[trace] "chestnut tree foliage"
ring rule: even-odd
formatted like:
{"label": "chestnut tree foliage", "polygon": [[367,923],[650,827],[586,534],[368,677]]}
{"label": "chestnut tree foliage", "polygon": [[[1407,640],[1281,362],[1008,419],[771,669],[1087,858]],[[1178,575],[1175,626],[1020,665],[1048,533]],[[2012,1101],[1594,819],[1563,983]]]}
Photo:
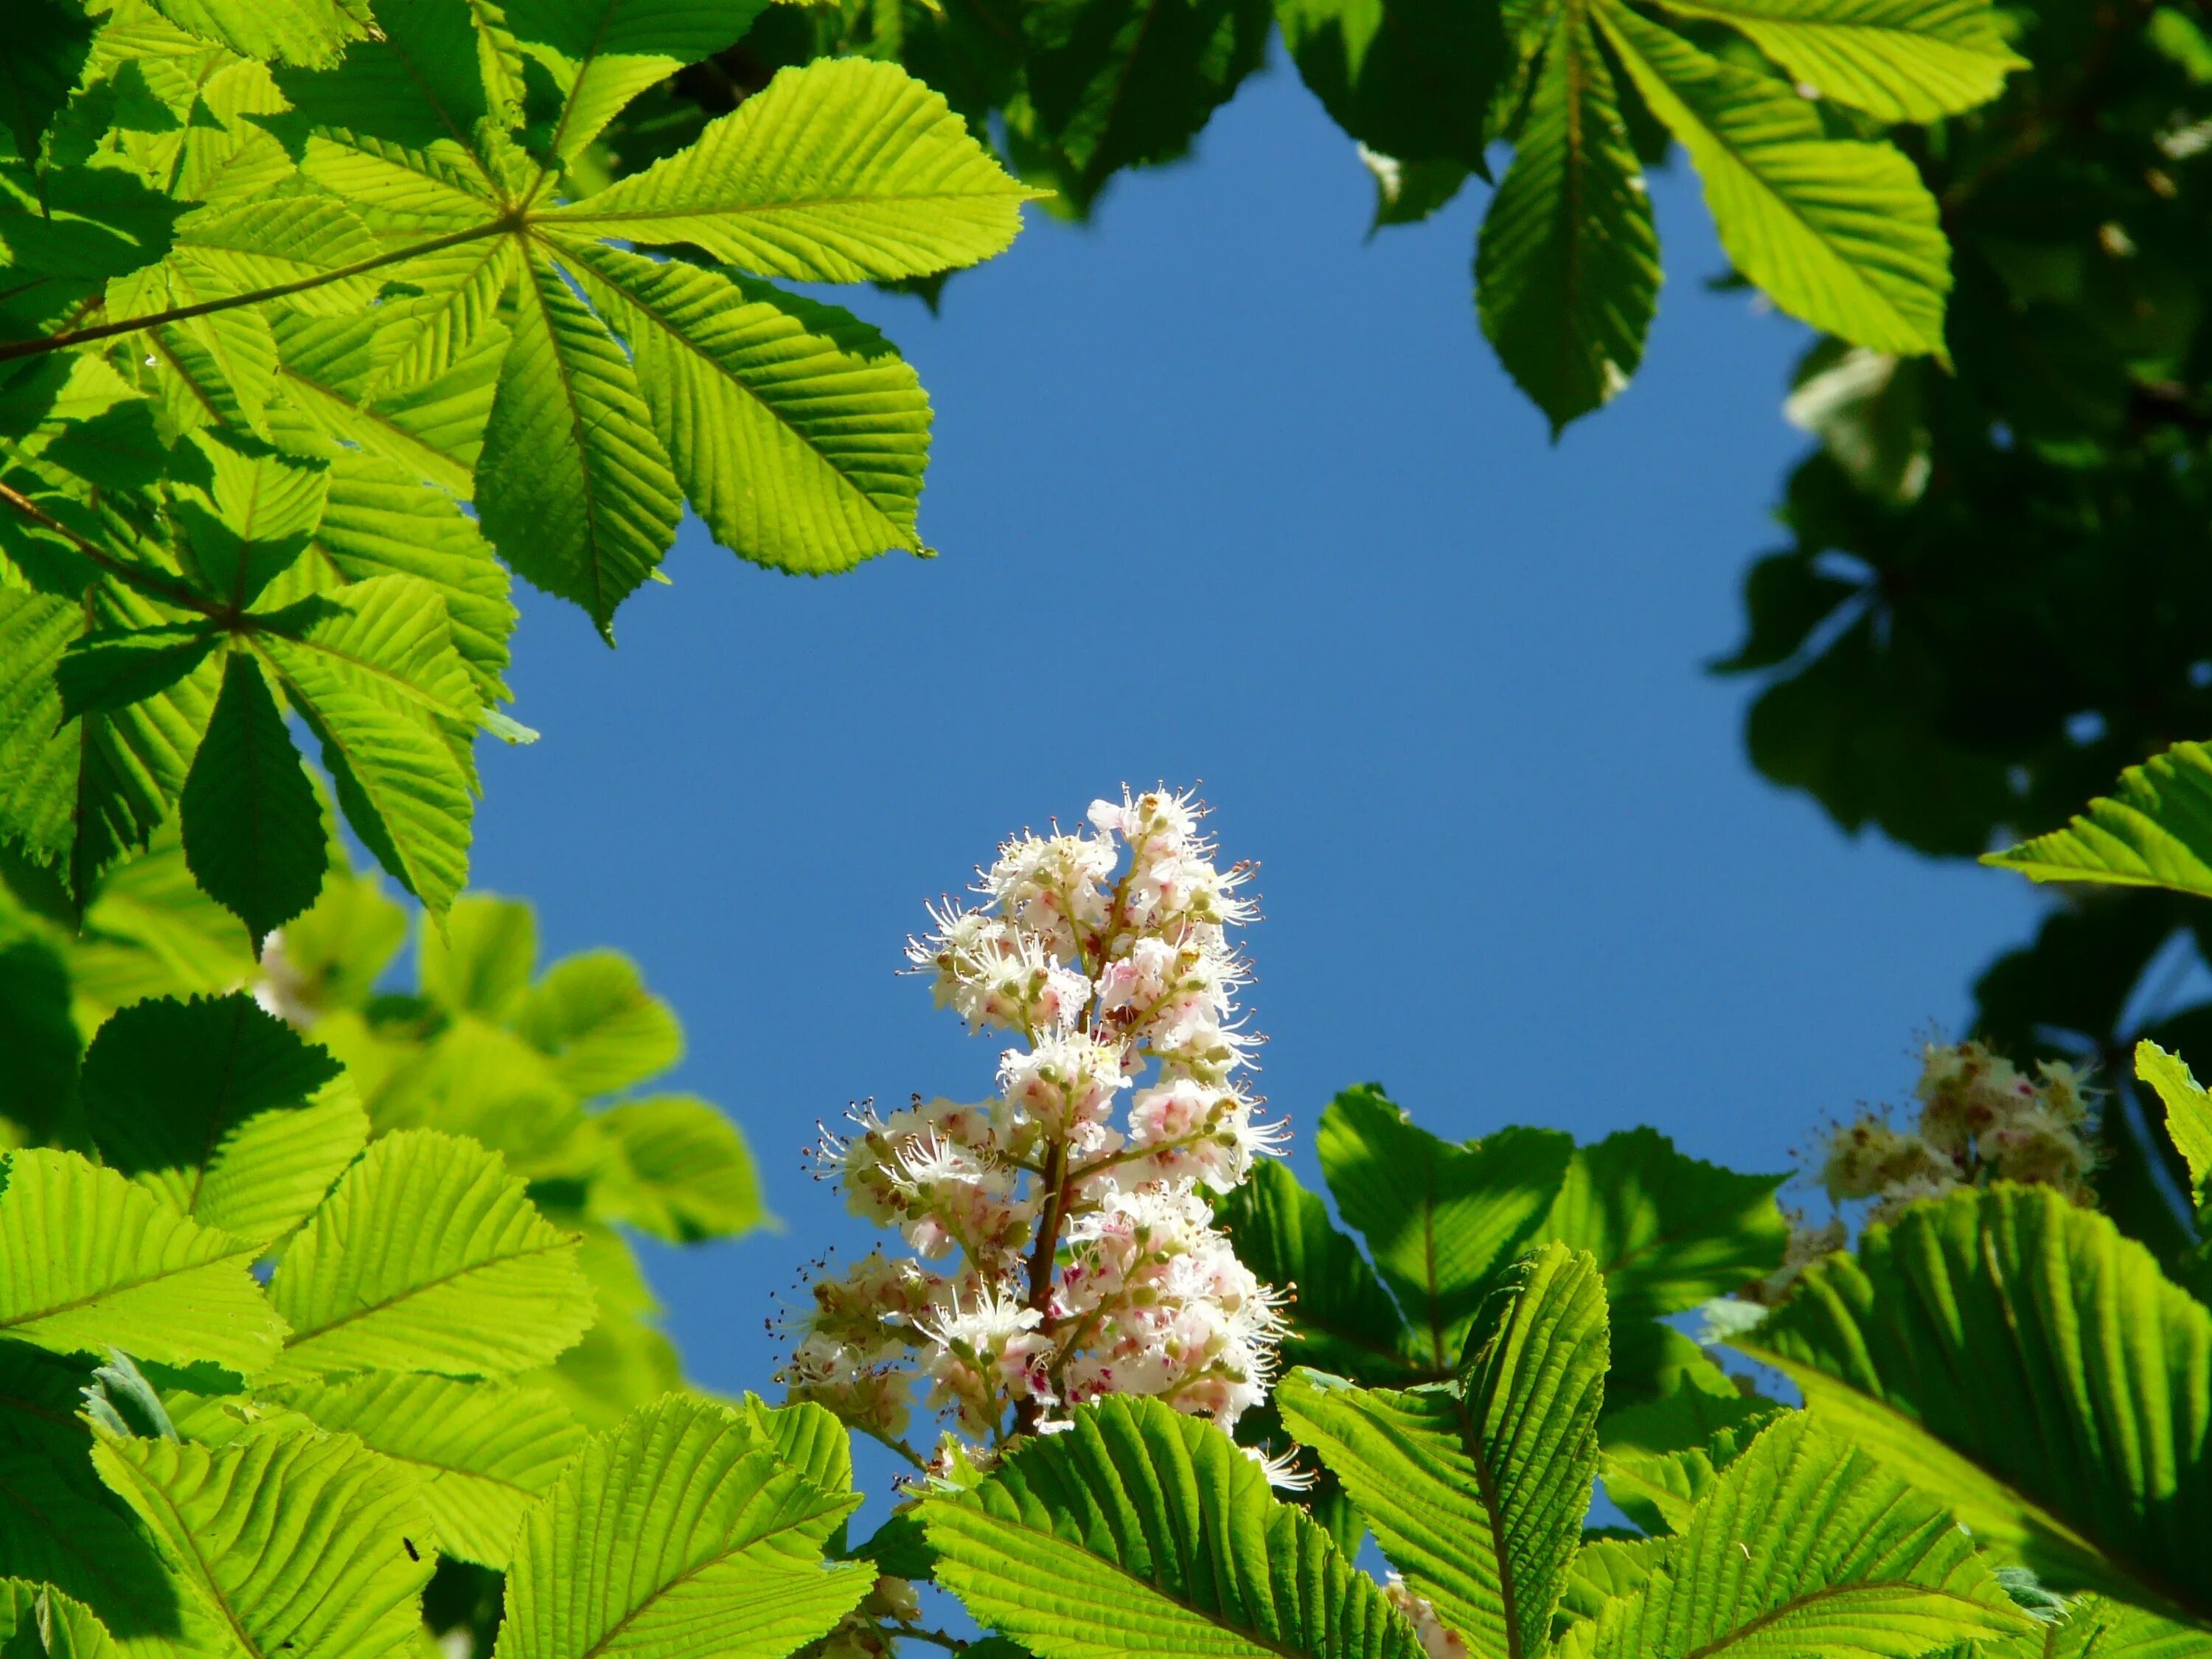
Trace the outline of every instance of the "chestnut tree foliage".
{"label": "chestnut tree foliage", "polygon": [[[2197,306],[2212,50],[2192,9],[1963,0],[15,0],[0,66],[0,1653],[715,1659],[974,1648],[979,1657],[2201,1659],[2212,1642],[2212,1103],[2189,1069],[2203,1011],[2119,1029],[2134,976],[2212,896],[2212,778],[2194,599],[2206,422]],[[1821,444],[1791,480],[1785,548],[1750,583],[1753,758],[1771,775],[1911,843],[2093,890],[1983,986],[1992,1035],[2100,1058],[2118,1081],[2094,1191],[1993,1179],[1887,1208],[1850,1247],[1796,1255],[1773,1176],[1721,1170],[1639,1128],[1587,1146],[1534,1126],[1446,1142],[1368,1085],[1338,1097],[1316,1130],[1327,1194],[1304,1189],[1235,1104],[1182,1126],[1177,1088],[1228,1085],[1190,1065],[1152,1089],[1138,1148],[1160,1170],[1233,1163],[1236,1176],[1118,1209],[1106,1126],[948,1152],[944,1110],[867,1143],[885,1221],[953,1215],[906,1197],[955,1173],[1051,1220],[988,1310],[939,1285],[933,1374],[1028,1391],[983,1445],[947,1437],[861,1537],[845,1393],[718,1399],[686,1383],[629,1243],[732,1237],[766,1222],[744,1139],[711,1104],[651,1087],[682,1054],[675,1014],[611,951],[540,963],[528,907],[465,891],[477,738],[530,739],[506,708],[513,574],[580,605],[600,629],[654,572],[687,508],[740,557],[826,574],[920,540],[927,399],[881,333],[783,282],[920,288],[1007,248],[1027,198],[1079,215],[1121,171],[1180,155],[1280,33],[1288,58],[1374,172],[1382,226],[1492,181],[1474,265],[1480,325],[1556,431],[1626,385],[1653,319],[1660,266],[1642,177],[1678,148],[1699,177],[1736,276],[1820,331],[1791,407]],[[1221,1291],[1264,1285],[1265,1338],[1207,1354],[1211,1404],[1076,1364],[1109,1334],[1056,1303],[1105,1215],[1174,1210]],[[1076,927],[1039,877],[1020,942],[975,922],[972,989],[1022,1008],[1082,970],[1007,1113],[1066,1091],[1052,1060],[1153,968]],[[1191,949],[1203,1005],[1242,970],[1212,934]],[[1159,1001],[1127,1025],[1162,1055],[1188,1032]],[[1148,1221],[1126,1229],[1125,1287],[1144,1284]],[[991,1370],[1000,1326],[1028,1343],[1014,1372]],[[1586,1526],[1600,1488],[1633,1528]]]}

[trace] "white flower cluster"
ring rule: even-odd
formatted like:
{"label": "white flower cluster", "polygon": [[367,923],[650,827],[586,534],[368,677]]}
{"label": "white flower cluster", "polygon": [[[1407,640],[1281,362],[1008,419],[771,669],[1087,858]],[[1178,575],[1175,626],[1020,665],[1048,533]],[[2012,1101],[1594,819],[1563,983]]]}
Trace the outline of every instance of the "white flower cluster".
{"label": "white flower cluster", "polygon": [[979,907],[933,907],[933,933],[909,942],[908,960],[973,1029],[1011,1032],[992,1100],[977,1104],[921,1100],[886,1117],[862,1114],[850,1136],[824,1135],[817,1158],[859,1216],[899,1230],[920,1261],[872,1254],[842,1277],[820,1279],[784,1380],[794,1396],[819,1401],[858,1428],[894,1440],[904,1431],[915,1376],[928,1382],[928,1405],[982,1447],[1013,1432],[1051,1430],[1065,1408],[1111,1392],[1149,1395],[1228,1425],[1265,1395],[1281,1332],[1280,1297],[1237,1261],[1201,1189],[1226,1193],[1285,1137],[1237,1081],[1255,1041],[1236,1020],[1236,994],[1248,976],[1225,933],[1253,919],[1242,867],[1218,869],[1189,796],[1156,791],[1092,804],[1091,832],[1010,840],[978,884]]}

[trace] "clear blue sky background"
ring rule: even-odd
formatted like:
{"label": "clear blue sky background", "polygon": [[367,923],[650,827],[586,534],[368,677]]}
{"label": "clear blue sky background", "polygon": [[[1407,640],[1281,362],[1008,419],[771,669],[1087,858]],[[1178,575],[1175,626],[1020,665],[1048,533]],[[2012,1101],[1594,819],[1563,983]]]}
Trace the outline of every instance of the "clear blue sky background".
{"label": "clear blue sky background", "polygon": [[1468,272],[1480,186],[1430,223],[1362,245],[1371,189],[1349,145],[1280,63],[1216,118],[1192,162],[1126,179],[1085,230],[1037,215],[1009,255],[951,283],[940,319],[908,299],[845,295],[917,364],[938,414],[922,526],[939,560],[885,559],[836,580],[793,580],[744,566],[687,526],[667,574],[625,607],[610,653],[576,611],[529,598],[513,679],[539,744],[487,756],[476,882],[535,900],[550,952],[609,944],[633,954],[685,1020],[691,1046],[677,1082],[724,1105],[751,1138],[782,1232],[650,1260],[695,1379],[726,1390],[763,1386],[779,1353],[762,1323],[807,1259],[866,1240],[799,1163],[814,1124],[859,1098],[988,1093],[995,1054],[894,970],[926,899],[963,884],[1005,831],[1081,811],[1122,781],[1204,782],[1226,856],[1261,860],[1267,918],[1249,939],[1267,1094],[1304,1127],[1342,1085],[1378,1079],[1427,1126],[1455,1138],[1530,1121],[1590,1136],[1650,1121],[1698,1155],[1777,1170],[1822,1115],[1910,1091],[1916,1032],[1965,1018],[1971,974],[2031,924],[2037,902],[2016,878],[1846,839],[1809,803],[1759,780],[1741,746],[1746,688],[1700,670],[1736,638],[1742,570],[1778,534],[1767,515],[1801,439],[1778,414],[1797,328],[1703,282],[1723,264],[1686,172],[1655,185],[1668,277],[1644,370],[1629,393],[1553,447],[1477,332]]}

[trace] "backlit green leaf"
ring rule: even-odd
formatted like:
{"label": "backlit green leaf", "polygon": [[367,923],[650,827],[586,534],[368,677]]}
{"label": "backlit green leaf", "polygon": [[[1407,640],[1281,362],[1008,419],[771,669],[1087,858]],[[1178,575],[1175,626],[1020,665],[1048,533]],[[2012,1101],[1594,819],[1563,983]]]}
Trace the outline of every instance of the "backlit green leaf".
{"label": "backlit green leaf", "polygon": [[1639,364],[1661,279],[1656,234],[1641,171],[1621,119],[1616,91],[1583,0],[1569,0],[1557,11],[1508,171],[1486,215],[1476,255],[1476,299],[1483,329],[1514,379],[1550,418],[1555,434],[1571,421],[1601,406],[1626,386]]}
{"label": "backlit green leaf", "polygon": [[1304,1510],[1273,1498],[1264,1473],[1217,1427],[1146,1398],[1112,1396],[1073,1413],[1070,1431],[1021,1443],[973,1491],[929,1497],[921,1508],[929,1544],[939,1556],[936,1582],[957,1595],[973,1615],[1043,1659],[1109,1659],[1138,1652],[1161,1659],[1251,1659],[1299,1654],[1325,1659],[1421,1659],[1415,1633]]}
{"label": "backlit green leaf", "polygon": [[247,653],[233,653],[227,658],[222,691],[180,795],[179,815],[187,863],[204,891],[240,916],[257,942],[313,903],[329,858],[327,841],[315,792],[258,664]]}
{"label": "backlit green leaf", "polygon": [[576,1240],[545,1221],[499,1158],[471,1142],[428,1130],[407,1130],[380,1139],[349,1171],[286,1253],[270,1284],[270,1297],[293,1329],[282,1364],[284,1378],[353,1370],[416,1370],[457,1376],[503,1376],[544,1364],[576,1340],[592,1319],[592,1295],[576,1263]]}
{"label": "backlit green leaf", "polygon": [[2114,795],[2098,798],[2063,829],[1984,857],[1984,862],[2018,871],[2034,880],[2103,883],[2160,887],[2202,896],[2212,896],[2212,751],[2198,743],[2184,742],[2123,773]]}
{"label": "backlit green leaf", "polygon": [[368,1123],[336,1060],[263,1009],[245,992],[215,998],[145,1001],[121,1010],[101,1026],[85,1057],[80,1094],[87,1120],[103,1160],[196,1220],[262,1244],[282,1237],[313,1211],[367,1140]]}
{"label": "backlit green leaf", "polygon": [[111,1344],[147,1358],[182,1365],[205,1360],[250,1376],[270,1363],[283,1337],[284,1325],[247,1271],[258,1251],[254,1243],[199,1224],[114,1170],[100,1169],[74,1153],[26,1148],[7,1155],[0,1197],[0,1335],[60,1352],[103,1352]]}
{"label": "backlit green leaf", "polygon": [[2188,1609],[2212,1629],[2212,1599],[2187,1517],[2212,1511],[2212,1313],[2161,1276],[2149,1253],[2097,1213],[2070,1206],[2051,1188],[2001,1186],[1912,1206],[1892,1224],[1869,1228],[1856,1255],[1833,1255],[1807,1268],[1790,1301],[1735,1344],[1784,1370],[1802,1389],[1814,1416],[1953,1509],[1984,1547],[2027,1563],[2054,1589],[2096,1588],[2123,1598]]}
{"label": "backlit green leaf", "polygon": [[1494,1333],[1455,1382],[1404,1391],[1361,1389],[1312,1372],[1294,1372],[1277,1393],[1286,1425],[1340,1479],[1393,1564],[1476,1653],[1521,1658],[1545,1653],[1553,1611],[1577,1547],[1599,1459],[1595,1426],[1607,1361],[1604,1283],[1589,1255],[1553,1243],[1516,1276]]}
{"label": "backlit green leaf", "polygon": [[1683,144],[1700,176],[1723,246],[1738,270],[1793,316],[1860,345],[1899,355],[1944,354],[1943,312],[1950,282],[1947,242],[1938,224],[1936,204],[1905,155],[1887,146],[1826,139],[1813,106],[1790,88],[1717,59],[1615,0],[1595,0],[1595,15],[1650,108]]}
{"label": "backlit green leaf", "polygon": [[633,1414],[611,1432],[594,1437],[527,1520],[508,1576],[498,1659],[777,1659],[828,1631],[872,1585],[873,1568],[821,1559],[830,1534],[859,1502],[848,1490],[825,1490],[782,1459],[750,1418],[718,1403],[670,1397]]}
{"label": "backlit green leaf", "polygon": [[683,243],[703,247],[714,258],[763,275],[834,283],[922,276],[981,261],[1006,249],[1020,228],[1019,203],[1037,194],[1007,177],[937,93],[891,64],[843,58],[781,70],[768,88],[710,125],[687,150],[550,216],[547,223],[642,244]]}
{"label": "backlit green leaf", "polygon": [[435,1537],[414,1481],[352,1437],[268,1429],[219,1448],[158,1439],[100,1436],[92,1456],[103,1480],[129,1504],[156,1540],[179,1582],[209,1610],[230,1638],[221,1650],[246,1659],[283,1652],[310,1659],[373,1659],[413,1649],[419,1624],[418,1599],[434,1569]]}
{"label": "backlit green leaf", "polygon": [[2026,64],[2007,46],[1988,0],[1663,0],[1666,9],[1680,15],[1722,20],[1741,31],[1797,80],[1815,88],[1820,95],[1891,121],[1928,122],[1981,105],[1998,94],[2009,71]]}

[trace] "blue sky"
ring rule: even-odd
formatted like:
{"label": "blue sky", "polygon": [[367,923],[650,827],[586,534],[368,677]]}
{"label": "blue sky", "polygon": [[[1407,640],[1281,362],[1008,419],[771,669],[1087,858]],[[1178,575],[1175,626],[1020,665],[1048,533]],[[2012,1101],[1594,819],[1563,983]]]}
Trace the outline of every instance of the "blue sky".
{"label": "blue sky", "polygon": [[749,1133],[784,1231],[694,1251],[653,1251],[650,1265],[695,1379],[723,1390],[763,1386],[778,1354],[762,1322],[809,1259],[866,1237],[800,1165],[814,1124],[860,1097],[986,1094],[996,1054],[894,970],[926,899],[963,885],[1006,831],[1080,813],[1121,782],[1203,783],[1226,857],[1258,860],[1267,918],[1249,937],[1266,1094],[1304,1128],[1337,1088],[1377,1079],[1426,1126],[1456,1138],[1530,1121],[1591,1136],[1644,1121],[1738,1168],[1780,1169],[1821,1115],[1910,1091],[1917,1033],[1965,1019],[1972,972],[2032,925],[2037,901],[2016,878],[1845,838],[1807,799],[1769,787],[1742,756],[1743,684],[1710,678],[1699,664],[1735,641],[1743,568],[1778,535],[1767,515],[1801,439],[1778,415],[1800,330],[1704,283],[1723,265],[1686,173],[1654,182],[1668,276],[1644,369],[1629,392],[1555,447],[1479,337],[1468,288],[1480,186],[1430,223],[1363,243],[1371,188],[1349,144],[1279,64],[1215,118],[1192,162],[1126,179],[1087,229],[1033,220],[1009,255],[951,283],[940,319],[903,298],[840,295],[889,331],[921,371],[938,414],[922,529],[942,557],[885,559],[833,581],[792,579],[744,566],[688,525],[666,572],[623,610],[611,653],[576,611],[528,597],[513,680],[538,745],[487,756],[476,884],[535,900],[550,951],[609,944],[633,954],[690,1030],[679,1085],[723,1104]]}

